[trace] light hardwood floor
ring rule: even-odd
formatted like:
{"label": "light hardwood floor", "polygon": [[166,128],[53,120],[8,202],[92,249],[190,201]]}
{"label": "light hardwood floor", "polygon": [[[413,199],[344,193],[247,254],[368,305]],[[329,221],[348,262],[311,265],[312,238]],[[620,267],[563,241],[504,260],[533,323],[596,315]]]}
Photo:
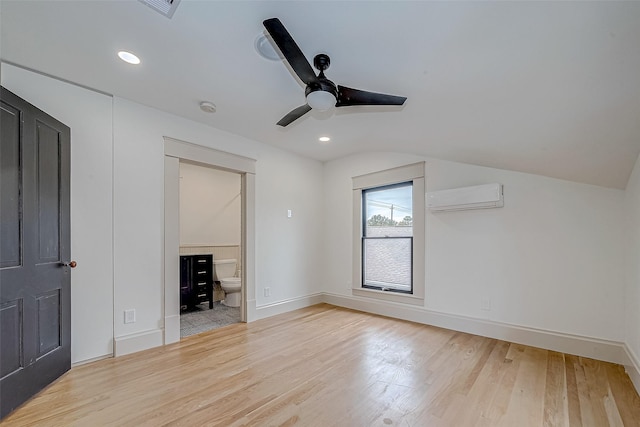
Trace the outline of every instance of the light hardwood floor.
{"label": "light hardwood floor", "polygon": [[6,419],[3,426],[287,426],[528,426],[640,426],[640,398],[621,366],[594,360],[363,313],[322,304],[249,324],[238,324],[187,338],[177,344],[76,367]]}

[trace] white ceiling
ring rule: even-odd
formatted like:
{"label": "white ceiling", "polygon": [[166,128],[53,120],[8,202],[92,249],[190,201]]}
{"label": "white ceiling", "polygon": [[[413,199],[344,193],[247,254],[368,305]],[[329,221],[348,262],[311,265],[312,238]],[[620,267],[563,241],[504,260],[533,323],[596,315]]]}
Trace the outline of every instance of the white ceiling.
{"label": "white ceiling", "polygon": [[[181,1],[171,20],[137,1],[1,1],[1,60],[132,100],[321,161],[365,151],[398,151],[624,189],[640,149],[640,2],[538,2],[268,1]],[[284,114],[304,103],[304,89],[282,61],[270,61],[258,56],[253,43],[263,32],[262,20],[278,16],[311,62],[315,53],[328,53],[332,61],[326,77],[343,86],[409,97],[404,107],[347,107],[324,113],[312,112],[285,129],[274,125]],[[117,59],[116,52],[123,49],[139,54],[143,64],[133,67]],[[202,112],[198,106],[201,100],[210,100],[218,106],[215,115]],[[333,137],[331,143],[322,145],[316,140],[321,134]]]}

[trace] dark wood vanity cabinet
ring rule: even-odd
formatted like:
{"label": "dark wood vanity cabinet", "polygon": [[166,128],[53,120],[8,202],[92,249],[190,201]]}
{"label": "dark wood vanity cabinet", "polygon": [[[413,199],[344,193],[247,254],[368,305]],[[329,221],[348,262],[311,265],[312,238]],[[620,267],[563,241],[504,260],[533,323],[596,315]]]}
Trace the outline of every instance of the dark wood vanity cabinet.
{"label": "dark wood vanity cabinet", "polygon": [[191,308],[196,305],[208,301],[209,303],[209,309],[213,308],[213,255],[188,255],[186,256],[180,256],[180,301],[181,307]]}

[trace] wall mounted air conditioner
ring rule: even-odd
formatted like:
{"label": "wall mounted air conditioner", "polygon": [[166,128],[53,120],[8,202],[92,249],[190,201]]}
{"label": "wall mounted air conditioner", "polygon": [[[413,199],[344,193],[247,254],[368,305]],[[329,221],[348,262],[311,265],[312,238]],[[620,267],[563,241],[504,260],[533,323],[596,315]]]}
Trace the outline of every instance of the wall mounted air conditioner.
{"label": "wall mounted air conditioner", "polygon": [[497,183],[489,184],[460,188],[430,192],[426,194],[426,201],[427,207],[432,211],[449,211],[504,207],[503,188],[502,184]]}

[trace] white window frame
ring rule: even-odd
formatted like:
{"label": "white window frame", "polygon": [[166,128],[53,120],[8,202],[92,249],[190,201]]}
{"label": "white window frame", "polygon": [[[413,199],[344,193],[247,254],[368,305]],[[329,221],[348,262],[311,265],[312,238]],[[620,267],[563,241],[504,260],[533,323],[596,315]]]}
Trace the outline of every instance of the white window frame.
{"label": "white window frame", "polygon": [[[424,305],[425,283],[425,162],[411,164],[355,177],[352,178],[353,189],[353,267],[352,295],[415,305]],[[362,287],[362,217],[362,190],[412,181],[413,237],[412,272],[413,294],[399,293],[366,288]]]}

